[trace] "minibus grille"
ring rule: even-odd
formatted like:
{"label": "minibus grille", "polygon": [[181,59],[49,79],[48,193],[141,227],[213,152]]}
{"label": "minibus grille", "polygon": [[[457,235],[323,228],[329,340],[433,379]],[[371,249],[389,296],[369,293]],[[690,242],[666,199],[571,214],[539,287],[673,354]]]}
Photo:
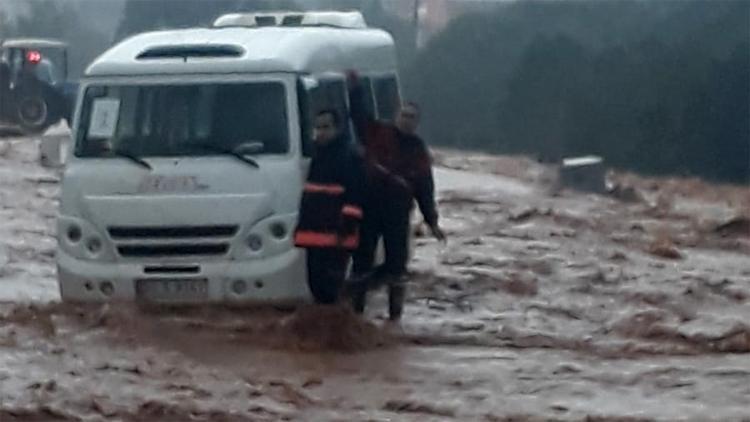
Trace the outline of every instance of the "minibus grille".
{"label": "minibus grille", "polygon": [[113,240],[124,239],[153,239],[166,238],[175,239],[217,237],[229,237],[234,236],[237,232],[239,226],[233,225],[216,225],[212,226],[173,226],[151,227],[110,227],[108,231]]}
{"label": "minibus grille", "polygon": [[229,248],[229,244],[224,243],[220,244],[207,244],[185,245],[129,245],[117,247],[119,254],[124,257],[166,257],[189,256],[210,256],[223,255],[227,253]]}
{"label": "minibus grille", "polygon": [[125,258],[191,257],[210,256],[223,256],[229,252],[231,238],[237,234],[239,227],[235,225],[214,225],[212,226],[197,226],[109,227],[107,231],[115,243],[118,254]]}

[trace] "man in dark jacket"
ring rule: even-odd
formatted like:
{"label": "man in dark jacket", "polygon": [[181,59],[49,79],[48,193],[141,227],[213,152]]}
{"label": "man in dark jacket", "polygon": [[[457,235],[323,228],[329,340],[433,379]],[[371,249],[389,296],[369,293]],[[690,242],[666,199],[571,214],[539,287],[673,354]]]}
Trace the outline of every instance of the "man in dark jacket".
{"label": "man in dark jacket", "polygon": [[[354,272],[353,303],[356,311],[364,312],[368,287],[385,282],[388,286],[390,319],[395,322],[401,318],[406,291],[405,280],[409,250],[410,215],[415,199],[428,227],[436,238],[442,241],[446,239],[439,226],[434,194],[434,186],[431,157],[423,140],[415,133],[419,122],[419,107],[413,103],[404,103],[400,108],[394,124],[378,121],[367,115],[363,90],[355,73],[349,72],[351,114],[360,140],[365,150],[365,166],[368,178],[368,190],[364,206],[365,212],[360,246],[354,255]],[[374,256],[378,241],[382,237],[385,249],[385,263],[377,269],[373,269]]]}
{"label": "man in dark jacket", "polygon": [[317,304],[333,304],[338,301],[345,277],[351,254],[359,245],[359,224],[362,217],[362,202],[365,179],[363,161],[361,155],[344,132],[341,118],[335,110],[325,110],[318,113],[315,119],[314,153],[301,202],[299,220],[295,235],[295,246],[307,248],[308,284]]}

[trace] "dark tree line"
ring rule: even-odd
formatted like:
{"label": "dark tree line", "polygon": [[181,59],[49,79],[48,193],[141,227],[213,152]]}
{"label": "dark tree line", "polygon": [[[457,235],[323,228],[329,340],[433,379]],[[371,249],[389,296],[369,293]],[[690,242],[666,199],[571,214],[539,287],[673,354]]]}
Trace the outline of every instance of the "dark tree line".
{"label": "dark tree line", "polygon": [[513,153],[529,153],[556,160],[565,155],[594,153],[603,155],[612,165],[648,173],[692,174],[719,180],[750,183],[750,1],[696,1],[688,0],[679,2],[614,1],[608,2],[523,2],[496,8],[493,12],[461,17],[426,47],[406,74],[408,91],[424,104],[426,113],[425,132],[437,144]]}

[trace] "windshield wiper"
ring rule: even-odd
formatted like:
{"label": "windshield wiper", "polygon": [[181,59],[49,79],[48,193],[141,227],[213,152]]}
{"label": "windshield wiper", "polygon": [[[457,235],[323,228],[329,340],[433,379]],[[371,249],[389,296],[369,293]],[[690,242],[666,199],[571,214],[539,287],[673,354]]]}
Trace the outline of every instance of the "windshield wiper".
{"label": "windshield wiper", "polygon": [[252,158],[246,156],[234,150],[223,148],[214,144],[200,143],[196,144],[190,144],[190,146],[201,148],[206,150],[220,153],[225,155],[229,155],[234,157],[243,162],[255,168],[260,168],[258,162]]}
{"label": "windshield wiper", "polygon": [[127,151],[122,150],[118,150],[114,149],[116,150],[112,150],[112,153],[117,156],[127,159],[136,164],[147,169],[152,170],[152,166],[147,162],[143,159]]}

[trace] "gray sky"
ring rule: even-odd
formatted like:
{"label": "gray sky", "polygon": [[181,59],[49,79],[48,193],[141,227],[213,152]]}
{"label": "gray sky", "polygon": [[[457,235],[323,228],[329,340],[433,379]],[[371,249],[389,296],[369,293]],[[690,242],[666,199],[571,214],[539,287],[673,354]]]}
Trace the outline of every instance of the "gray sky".
{"label": "gray sky", "polygon": [[113,28],[119,21],[125,0],[0,0],[0,9],[5,13],[11,17],[21,14],[28,14],[28,4],[32,2],[57,3],[84,3],[86,7],[80,7],[81,15],[89,21],[91,25],[99,29],[106,30]]}

